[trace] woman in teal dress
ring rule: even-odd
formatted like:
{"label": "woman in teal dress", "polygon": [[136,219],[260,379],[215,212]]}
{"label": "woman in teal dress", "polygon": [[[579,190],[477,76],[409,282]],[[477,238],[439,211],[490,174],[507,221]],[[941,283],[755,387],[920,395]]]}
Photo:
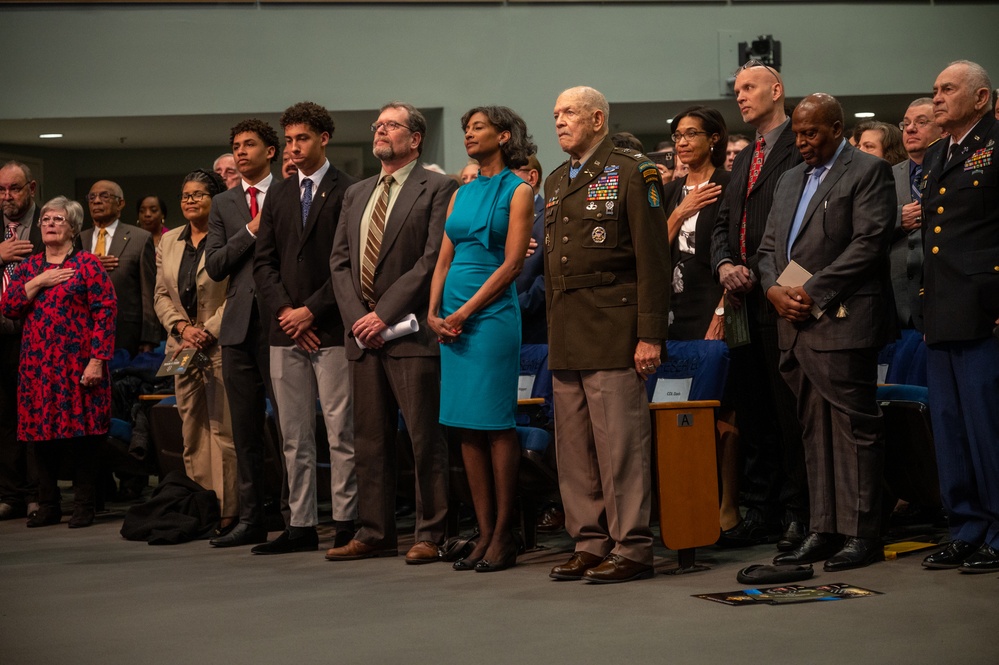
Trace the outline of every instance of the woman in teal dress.
{"label": "woman in teal dress", "polygon": [[456,570],[497,571],[514,565],[517,550],[512,531],[520,448],[515,429],[521,322],[514,281],[523,264],[533,224],[533,190],[511,170],[525,165],[536,149],[521,118],[507,107],[478,107],[462,116],[466,152],[480,163],[479,177],[457,190],[450,204],[440,253],[432,281],[428,323],[441,342],[441,423],[460,431],[462,455],[480,531],[476,549],[453,565]]}

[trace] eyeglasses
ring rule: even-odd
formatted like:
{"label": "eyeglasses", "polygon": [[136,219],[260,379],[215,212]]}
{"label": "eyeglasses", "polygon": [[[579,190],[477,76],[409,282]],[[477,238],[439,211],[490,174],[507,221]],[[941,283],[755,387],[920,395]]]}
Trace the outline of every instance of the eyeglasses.
{"label": "eyeglasses", "polygon": [[208,192],[200,191],[199,192],[187,193],[181,194],[180,198],[181,202],[199,202],[203,201],[206,197],[210,199],[211,195]]}
{"label": "eyeglasses", "polygon": [[898,123],[899,128],[904,131],[910,127],[910,126],[915,125],[916,129],[920,130],[924,128],[933,122],[925,118],[921,118],[914,121],[910,121],[904,120]]}
{"label": "eyeglasses", "polygon": [[377,122],[370,125],[370,129],[373,133],[377,133],[379,130],[384,128],[387,133],[399,129],[409,129],[406,125],[401,124],[394,121],[384,121],[382,122]]}
{"label": "eyeglasses", "polygon": [[762,67],[769,71],[779,81],[780,79],[779,74],[772,67],[761,61],[756,59],[749,60],[737,70],[737,73],[753,68]]}
{"label": "eyeglasses", "polygon": [[23,185],[15,185],[8,187],[0,187],[0,197],[4,196],[9,194],[12,198],[17,195],[26,188],[29,186],[25,184]]}
{"label": "eyeglasses", "polygon": [[690,129],[682,133],[678,132],[674,132],[671,136],[674,143],[678,143],[682,138],[688,142],[693,141],[697,135],[708,135],[708,132]]}
{"label": "eyeglasses", "polygon": [[92,192],[87,195],[87,202],[93,202],[97,201],[106,202],[112,199],[119,200],[121,199],[118,196],[109,192],[99,192],[94,193]]}
{"label": "eyeglasses", "polygon": [[66,216],[56,215],[48,215],[48,214],[40,218],[39,224],[43,226],[58,226],[68,224]]}

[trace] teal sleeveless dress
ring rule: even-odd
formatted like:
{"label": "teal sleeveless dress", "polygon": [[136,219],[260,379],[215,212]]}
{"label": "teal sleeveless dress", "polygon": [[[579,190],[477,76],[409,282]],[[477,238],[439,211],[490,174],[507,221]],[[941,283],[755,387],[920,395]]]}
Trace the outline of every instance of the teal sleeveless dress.
{"label": "teal sleeveless dress", "polygon": [[[445,425],[478,430],[499,430],[513,428],[515,424],[521,337],[521,320],[515,284],[511,283],[508,290],[487,306],[467,319],[457,340],[441,346],[441,393],[440,422]],[[492,177],[479,176],[458,190],[452,211],[445,224],[445,233],[454,246],[455,252],[444,286],[440,317],[445,318],[469,300],[503,262],[510,215],[510,203],[516,188],[524,182],[507,168]]]}

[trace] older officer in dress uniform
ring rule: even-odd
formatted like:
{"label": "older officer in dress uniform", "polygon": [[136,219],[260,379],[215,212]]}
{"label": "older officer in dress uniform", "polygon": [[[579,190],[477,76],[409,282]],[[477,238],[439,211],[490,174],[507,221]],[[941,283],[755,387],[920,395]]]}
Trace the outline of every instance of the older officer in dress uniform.
{"label": "older officer in dress uniform", "polygon": [[577,543],[570,561],[551,570],[552,579],[613,583],[652,577],[652,533],[650,527],[651,481],[650,475],[651,427],[644,381],[659,365],[668,323],[670,262],[666,220],[661,207],[661,181],[655,165],[639,152],[614,147],[607,137],[608,102],[593,88],[579,87],[564,91],[555,103],[554,116],[560,146],[572,159],[556,169],[545,181],[545,276],[549,332],[549,364],[554,376],[554,404],[560,485],[566,516],[566,527]]}
{"label": "older officer in dress uniform", "polygon": [[928,347],[927,365],[930,410],[943,500],[953,540],[943,550],[927,557],[922,564],[928,568],[956,568],[969,573],[999,572],[999,351],[999,186],[999,122],[989,113],[991,84],[984,68],[972,62],[958,61],[948,66],[935,80],[933,102],[934,120],[950,136],[928,148],[924,161],[923,196],[924,261],[923,330]]}

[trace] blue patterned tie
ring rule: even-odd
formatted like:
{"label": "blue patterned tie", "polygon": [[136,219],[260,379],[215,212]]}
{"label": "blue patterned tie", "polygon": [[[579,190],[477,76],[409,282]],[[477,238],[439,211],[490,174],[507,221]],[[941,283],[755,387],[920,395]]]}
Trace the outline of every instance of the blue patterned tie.
{"label": "blue patterned tie", "polygon": [[569,174],[570,180],[575,179],[577,176],[581,167],[581,163],[575,160],[570,167]]}
{"label": "blue patterned tie", "polygon": [[304,194],[302,200],[302,220],[303,228],[306,226],[312,202],[312,188],[313,182],[308,177],[302,180],[302,185],[304,188]]}
{"label": "blue patterned tie", "polygon": [[923,167],[917,164],[913,166],[910,178],[910,188],[913,202],[921,202],[921,192],[919,185],[922,177]]}
{"label": "blue patterned tie", "polygon": [[814,195],[820,182],[821,176],[827,168],[824,166],[820,166],[813,169],[806,183],[799,202],[788,238],[787,251],[788,259],[790,260],[791,249],[804,221],[805,213],[811,199]]}

